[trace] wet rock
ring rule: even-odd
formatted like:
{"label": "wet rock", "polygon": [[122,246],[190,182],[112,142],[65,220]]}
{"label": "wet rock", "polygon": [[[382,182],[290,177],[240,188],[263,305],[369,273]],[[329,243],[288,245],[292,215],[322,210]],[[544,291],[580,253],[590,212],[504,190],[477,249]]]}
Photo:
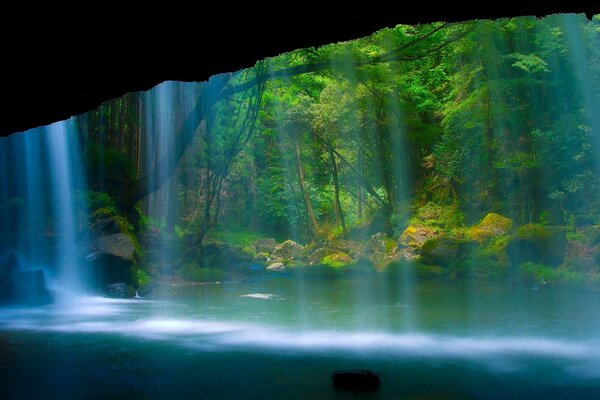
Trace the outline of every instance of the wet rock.
{"label": "wet rock", "polygon": [[298,258],[302,257],[303,250],[303,246],[291,240],[287,240],[276,246],[272,253],[272,257],[285,259]]}
{"label": "wet rock", "polygon": [[469,230],[469,237],[474,240],[481,241],[491,238],[507,235],[512,228],[513,222],[511,219],[496,213],[488,213],[480,222],[478,225]]}
{"label": "wet rock", "polygon": [[36,306],[50,304],[53,302],[53,298],[46,286],[44,272],[42,269],[21,271],[11,272],[0,279],[0,303],[14,305],[29,305]]}
{"label": "wet rock", "polygon": [[275,248],[277,243],[276,243],[275,239],[271,238],[260,238],[254,242],[254,248],[256,253],[260,253],[262,252],[270,254]]}
{"label": "wet rock", "polygon": [[270,271],[275,271],[280,272],[278,271],[283,271],[287,268],[286,267],[282,262],[277,262],[270,264],[266,269]]}
{"label": "wet rock", "polygon": [[333,384],[336,389],[342,389],[354,391],[371,391],[378,390],[380,386],[380,379],[377,374],[370,370],[343,370],[341,371],[334,371],[332,375]]}
{"label": "wet rock", "polygon": [[530,224],[519,227],[517,230],[510,238],[506,250],[513,266],[526,262],[531,262],[543,264],[551,266],[558,266],[564,261],[567,248],[567,243],[565,229],[561,227],[550,227]]}
{"label": "wet rock", "polygon": [[131,298],[135,297],[135,290],[130,286],[124,283],[115,283],[105,286],[100,292],[100,294],[105,297],[118,299]]}

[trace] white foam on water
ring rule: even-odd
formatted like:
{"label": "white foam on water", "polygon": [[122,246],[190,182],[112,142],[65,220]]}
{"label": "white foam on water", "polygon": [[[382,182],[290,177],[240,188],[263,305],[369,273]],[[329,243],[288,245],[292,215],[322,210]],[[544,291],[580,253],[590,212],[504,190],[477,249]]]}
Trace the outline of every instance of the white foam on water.
{"label": "white foam on water", "polygon": [[[167,309],[169,318],[154,316],[150,313],[154,302],[138,299],[119,300],[96,297],[81,297],[76,303],[33,308],[0,308],[0,330],[23,330],[67,334],[118,335],[147,340],[155,340],[201,351],[226,351],[230,350],[272,352],[280,352],[289,355],[315,354],[339,357],[364,357],[378,359],[403,360],[413,357],[436,360],[459,359],[476,361],[497,369],[525,370],[531,359],[557,361],[565,373],[587,379],[600,379],[600,339],[581,340],[532,336],[466,336],[440,335],[423,332],[400,332],[345,330],[331,331],[294,329],[233,320],[229,321],[188,317],[172,317],[177,315],[172,308]],[[162,306],[170,304],[165,301]]]}
{"label": "white foam on water", "polygon": [[261,299],[266,300],[270,300],[274,298],[275,296],[276,295],[265,293],[252,293],[250,294],[240,295],[240,297],[248,298]]}

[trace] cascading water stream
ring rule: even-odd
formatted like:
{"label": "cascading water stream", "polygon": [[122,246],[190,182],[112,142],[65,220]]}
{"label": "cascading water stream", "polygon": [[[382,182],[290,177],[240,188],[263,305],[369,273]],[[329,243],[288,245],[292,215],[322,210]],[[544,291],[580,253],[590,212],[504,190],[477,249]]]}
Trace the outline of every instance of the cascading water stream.
{"label": "cascading water stream", "polygon": [[2,139],[2,146],[12,152],[11,156],[0,161],[3,173],[7,176],[5,180],[9,185],[2,193],[4,199],[12,204],[12,208],[4,208],[2,217],[3,221],[12,221],[11,225],[3,224],[1,236],[9,240],[3,240],[0,253],[15,252],[21,255],[19,265],[22,269],[44,269],[49,279],[68,292],[83,292],[88,286],[85,259],[85,253],[88,247],[86,231],[89,225],[87,210],[83,196],[85,192],[84,171],[80,153],[79,138],[74,120],[68,120]]}

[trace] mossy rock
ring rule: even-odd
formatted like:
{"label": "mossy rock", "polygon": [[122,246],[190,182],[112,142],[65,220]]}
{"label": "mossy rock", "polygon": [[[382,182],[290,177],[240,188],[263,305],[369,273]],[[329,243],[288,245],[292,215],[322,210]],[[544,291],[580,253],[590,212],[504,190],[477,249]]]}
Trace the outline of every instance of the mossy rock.
{"label": "mossy rock", "polygon": [[287,240],[276,246],[272,253],[273,257],[286,259],[295,258],[301,258],[303,255],[303,246],[291,240]]}
{"label": "mossy rock", "polygon": [[434,229],[430,227],[422,225],[409,225],[403,232],[400,236],[399,240],[399,244],[405,246],[416,247],[420,248],[427,240],[432,239],[437,237],[438,235]]}
{"label": "mossy rock", "polygon": [[528,262],[542,264],[556,267],[564,261],[567,248],[567,241],[564,227],[551,227],[534,224],[528,224],[519,227],[511,237],[506,248],[509,257],[513,266]]}
{"label": "mossy rock", "polygon": [[478,241],[483,241],[488,239],[506,235],[510,232],[513,222],[511,219],[496,213],[488,213],[480,222],[479,224],[469,229],[467,233],[469,238]]}
{"label": "mossy rock", "polygon": [[434,265],[447,266],[458,261],[462,260],[472,251],[477,247],[477,243],[475,241],[453,238],[434,238],[426,241],[421,248],[421,260],[428,265]]}
{"label": "mossy rock", "polygon": [[353,259],[348,254],[341,252],[335,252],[335,253],[328,255],[321,259],[321,263],[332,268],[342,268],[352,263]]}

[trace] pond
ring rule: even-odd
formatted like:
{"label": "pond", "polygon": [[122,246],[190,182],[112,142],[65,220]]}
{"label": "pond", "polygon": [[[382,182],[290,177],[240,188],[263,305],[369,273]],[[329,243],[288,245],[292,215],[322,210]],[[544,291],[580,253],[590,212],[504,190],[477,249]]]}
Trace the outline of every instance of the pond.
{"label": "pond", "polygon": [[[596,293],[482,283],[425,281],[416,282],[408,277],[393,279],[381,276],[358,275],[331,279],[310,279],[295,277],[269,277],[253,281],[200,285],[162,285],[154,299],[115,300],[93,297],[62,296],[57,304],[39,308],[8,308],[0,310],[0,385],[1,398],[120,399],[189,398],[204,399],[277,398],[296,399],[357,398],[363,399],[546,398],[598,398],[600,394],[600,295]],[[341,369],[371,369],[380,375],[381,386],[378,392],[353,393],[332,388],[331,372]]]}

